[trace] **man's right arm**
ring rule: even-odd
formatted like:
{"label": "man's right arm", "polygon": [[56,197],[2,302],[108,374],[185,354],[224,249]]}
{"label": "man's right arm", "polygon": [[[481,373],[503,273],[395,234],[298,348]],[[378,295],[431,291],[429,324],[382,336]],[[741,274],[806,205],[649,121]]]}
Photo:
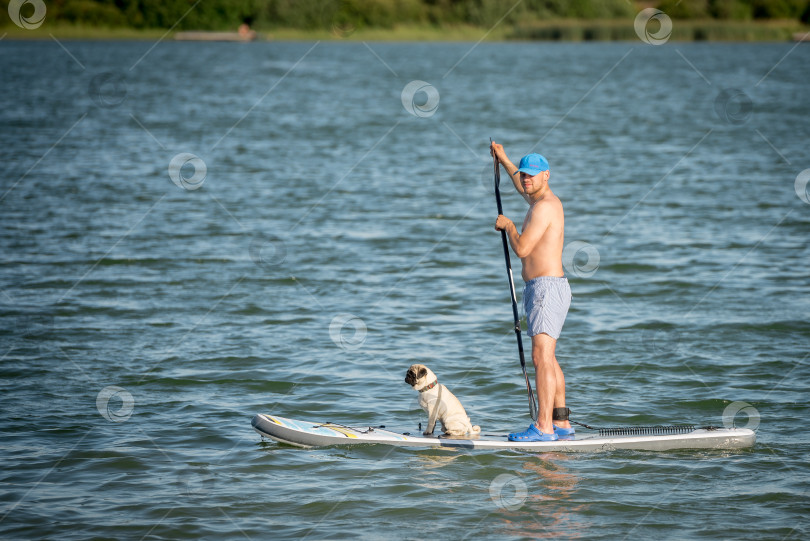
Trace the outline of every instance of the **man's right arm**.
{"label": "man's right arm", "polygon": [[520,174],[516,172],[518,169],[508,157],[505,152],[502,145],[492,142],[491,147],[491,153],[497,158],[499,162],[505,169],[515,188],[522,197],[528,201],[528,198],[520,181]]}

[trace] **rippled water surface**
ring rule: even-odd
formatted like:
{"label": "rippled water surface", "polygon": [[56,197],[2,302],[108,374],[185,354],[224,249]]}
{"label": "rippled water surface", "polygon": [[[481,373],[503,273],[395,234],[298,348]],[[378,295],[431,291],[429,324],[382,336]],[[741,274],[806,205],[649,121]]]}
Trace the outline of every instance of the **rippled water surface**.
{"label": "rippled water surface", "polygon": [[[810,328],[810,229],[807,78],[810,46],[611,43],[607,44],[153,43],[14,42],[0,41],[0,198],[0,314],[3,458],[1,535],[6,538],[262,539],[271,538],[646,538],[805,539],[810,536],[807,431]],[[538,150],[551,161],[551,183],[566,211],[566,267],[575,297],[557,349],[575,419],[598,426],[681,423],[746,425],[758,429],[757,445],[744,451],[612,452],[578,455],[366,447],[302,450],[262,440],[249,426],[255,412],[411,430],[426,419],[403,377],[411,362],[425,362],[462,401],[474,422],[493,432],[526,428],[528,421],[493,196],[489,137],[503,143],[513,159]],[[512,190],[504,192],[505,213],[519,222],[526,208]]]}

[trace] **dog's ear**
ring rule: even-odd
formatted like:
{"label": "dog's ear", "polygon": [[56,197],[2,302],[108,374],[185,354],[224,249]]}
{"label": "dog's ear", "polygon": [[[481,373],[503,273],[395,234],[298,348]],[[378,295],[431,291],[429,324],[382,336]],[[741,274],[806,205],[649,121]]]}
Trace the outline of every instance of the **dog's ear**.
{"label": "dog's ear", "polygon": [[418,372],[418,378],[426,377],[427,375],[427,370],[425,367],[421,367]]}

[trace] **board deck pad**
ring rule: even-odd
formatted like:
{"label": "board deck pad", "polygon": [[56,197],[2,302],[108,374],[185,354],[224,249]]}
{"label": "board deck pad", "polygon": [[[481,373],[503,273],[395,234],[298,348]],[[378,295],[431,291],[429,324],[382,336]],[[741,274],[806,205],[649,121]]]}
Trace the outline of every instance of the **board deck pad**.
{"label": "board deck pad", "polygon": [[656,451],[683,449],[739,449],[754,446],[756,435],[752,430],[743,428],[696,429],[684,434],[602,436],[588,430],[579,430],[571,439],[561,439],[550,442],[509,442],[506,434],[486,433],[466,438],[439,435],[425,436],[418,433],[400,433],[377,427],[349,426],[341,424],[297,420],[266,414],[256,414],[251,423],[254,429],[261,435],[283,443],[301,447],[315,447],[376,444],[420,448],[509,449],[576,452],[581,451],[601,451],[617,449],[630,449]]}

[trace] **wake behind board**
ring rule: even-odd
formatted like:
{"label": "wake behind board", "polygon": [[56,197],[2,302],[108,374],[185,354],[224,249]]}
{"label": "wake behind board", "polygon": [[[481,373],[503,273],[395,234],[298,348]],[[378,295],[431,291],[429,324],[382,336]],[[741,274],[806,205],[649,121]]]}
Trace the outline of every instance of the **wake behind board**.
{"label": "wake behind board", "polygon": [[250,423],[260,435],[280,442],[302,447],[319,447],[339,445],[368,445],[373,444],[420,448],[517,449],[525,450],[578,452],[626,449],[661,451],[680,449],[736,449],[754,446],[756,435],[752,430],[741,428],[725,428],[697,429],[682,434],[618,435],[608,436],[576,434],[573,439],[562,439],[551,442],[516,442],[508,441],[506,434],[481,434],[471,439],[417,435],[396,432],[374,427],[353,427],[337,424],[295,420],[267,414],[256,414]]}

